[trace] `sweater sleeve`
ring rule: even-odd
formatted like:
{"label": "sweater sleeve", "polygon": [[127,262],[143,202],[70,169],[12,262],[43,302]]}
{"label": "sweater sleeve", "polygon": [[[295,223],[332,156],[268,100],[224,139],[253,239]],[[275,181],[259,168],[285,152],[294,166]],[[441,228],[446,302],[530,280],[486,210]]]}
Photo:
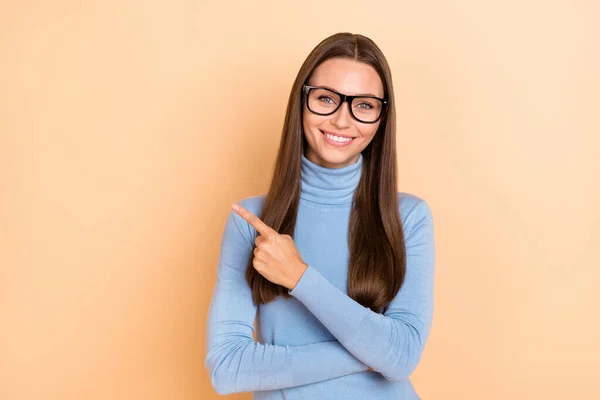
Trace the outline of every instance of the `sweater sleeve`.
{"label": "sweater sleeve", "polygon": [[339,341],[344,347],[359,359],[389,380],[397,381],[407,378],[415,369],[419,361],[429,334],[433,313],[433,300],[435,256],[433,222],[430,208],[424,200],[420,200],[408,213],[405,219],[407,262],[405,281],[401,289],[382,314],[377,313],[363,306],[333,285],[310,264],[294,289],[289,292],[306,306]]}
{"label": "sweater sleeve", "polygon": [[231,211],[227,220],[222,239],[217,274],[217,279],[210,305],[207,326],[207,352],[204,365],[209,371],[213,387],[220,394],[239,392],[281,389],[308,384],[367,370],[368,366],[357,359],[336,340],[298,346],[276,345],[255,342],[252,335],[257,308],[253,301],[251,291],[245,279],[245,270],[252,247],[245,222],[237,213]]}

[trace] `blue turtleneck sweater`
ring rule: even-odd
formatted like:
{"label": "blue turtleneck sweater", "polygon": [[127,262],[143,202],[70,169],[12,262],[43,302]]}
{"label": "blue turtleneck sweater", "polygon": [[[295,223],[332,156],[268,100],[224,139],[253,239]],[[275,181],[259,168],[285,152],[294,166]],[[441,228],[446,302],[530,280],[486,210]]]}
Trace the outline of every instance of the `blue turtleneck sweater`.
{"label": "blue turtleneck sweater", "polygon": [[[267,304],[256,307],[245,279],[245,270],[257,231],[233,210],[229,213],[222,238],[215,286],[208,316],[206,365],[215,391],[222,394],[253,391],[253,399],[420,399],[408,378],[418,363],[426,343],[432,323],[435,255],[432,213],[426,201],[412,194],[399,192],[399,210],[404,229],[407,254],[407,271],[402,288],[381,315],[358,303],[347,295],[348,265],[349,260],[348,229],[353,194],[360,180],[363,158],[361,153],[357,162],[339,169],[321,167],[302,156],[301,193],[294,242],[308,267],[287,300],[281,297]],[[260,218],[265,194],[240,200],[240,204]],[[257,325],[257,342],[253,338],[255,317]]]}

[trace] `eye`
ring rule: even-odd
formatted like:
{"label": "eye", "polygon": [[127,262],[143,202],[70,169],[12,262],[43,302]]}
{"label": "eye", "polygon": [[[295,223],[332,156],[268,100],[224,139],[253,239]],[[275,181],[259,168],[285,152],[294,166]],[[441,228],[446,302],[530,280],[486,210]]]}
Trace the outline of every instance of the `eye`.
{"label": "eye", "polygon": [[318,97],[319,100],[325,102],[329,104],[333,104],[335,103],[334,98],[333,100],[330,96],[322,95]]}
{"label": "eye", "polygon": [[365,109],[369,110],[374,108],[372,104],[366,102],[362,102],[358,104],[358,108]]}

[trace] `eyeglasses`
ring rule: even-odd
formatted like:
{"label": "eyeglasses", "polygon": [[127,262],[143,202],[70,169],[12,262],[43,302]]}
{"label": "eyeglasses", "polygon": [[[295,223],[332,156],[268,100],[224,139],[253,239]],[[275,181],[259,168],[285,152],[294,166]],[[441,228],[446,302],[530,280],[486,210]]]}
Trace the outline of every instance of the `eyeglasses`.
{"label": "eyeglasses", "polygon": [[323,116],[331,115],[337,111],[344,102],[348,102],[351,116],[356,120],[363,123],[375,123],[383,116],[387,108],[388,100],[373,96],[356,96],[346,95],[324,87],[316,86],[303,85],[303,89],[308,110],[315,114]]}

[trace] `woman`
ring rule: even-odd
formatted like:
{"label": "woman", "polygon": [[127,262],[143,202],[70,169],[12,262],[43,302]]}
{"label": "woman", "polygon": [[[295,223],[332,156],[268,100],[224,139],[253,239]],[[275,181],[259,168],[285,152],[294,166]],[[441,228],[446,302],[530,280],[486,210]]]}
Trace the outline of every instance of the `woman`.
{"label": "woman", "polygon": [[[310,54],[300,69],[291,91],[274,172],[268,194],[242,199],[227,218],[221,246],[217,280],[208,317],[206,364],[214,387],[219,394],[252,391],[254,399],[419,399],[408,377],[417,366],[428,337],[432,320],[435,254],[432,215],[428,203],[415,195],[397,191],[397,175],[394,98],[390,69],[380,50],[369,38],[341,32],[325,39]],[[257,316],[257,343],[253,339],[253,325]]]}

